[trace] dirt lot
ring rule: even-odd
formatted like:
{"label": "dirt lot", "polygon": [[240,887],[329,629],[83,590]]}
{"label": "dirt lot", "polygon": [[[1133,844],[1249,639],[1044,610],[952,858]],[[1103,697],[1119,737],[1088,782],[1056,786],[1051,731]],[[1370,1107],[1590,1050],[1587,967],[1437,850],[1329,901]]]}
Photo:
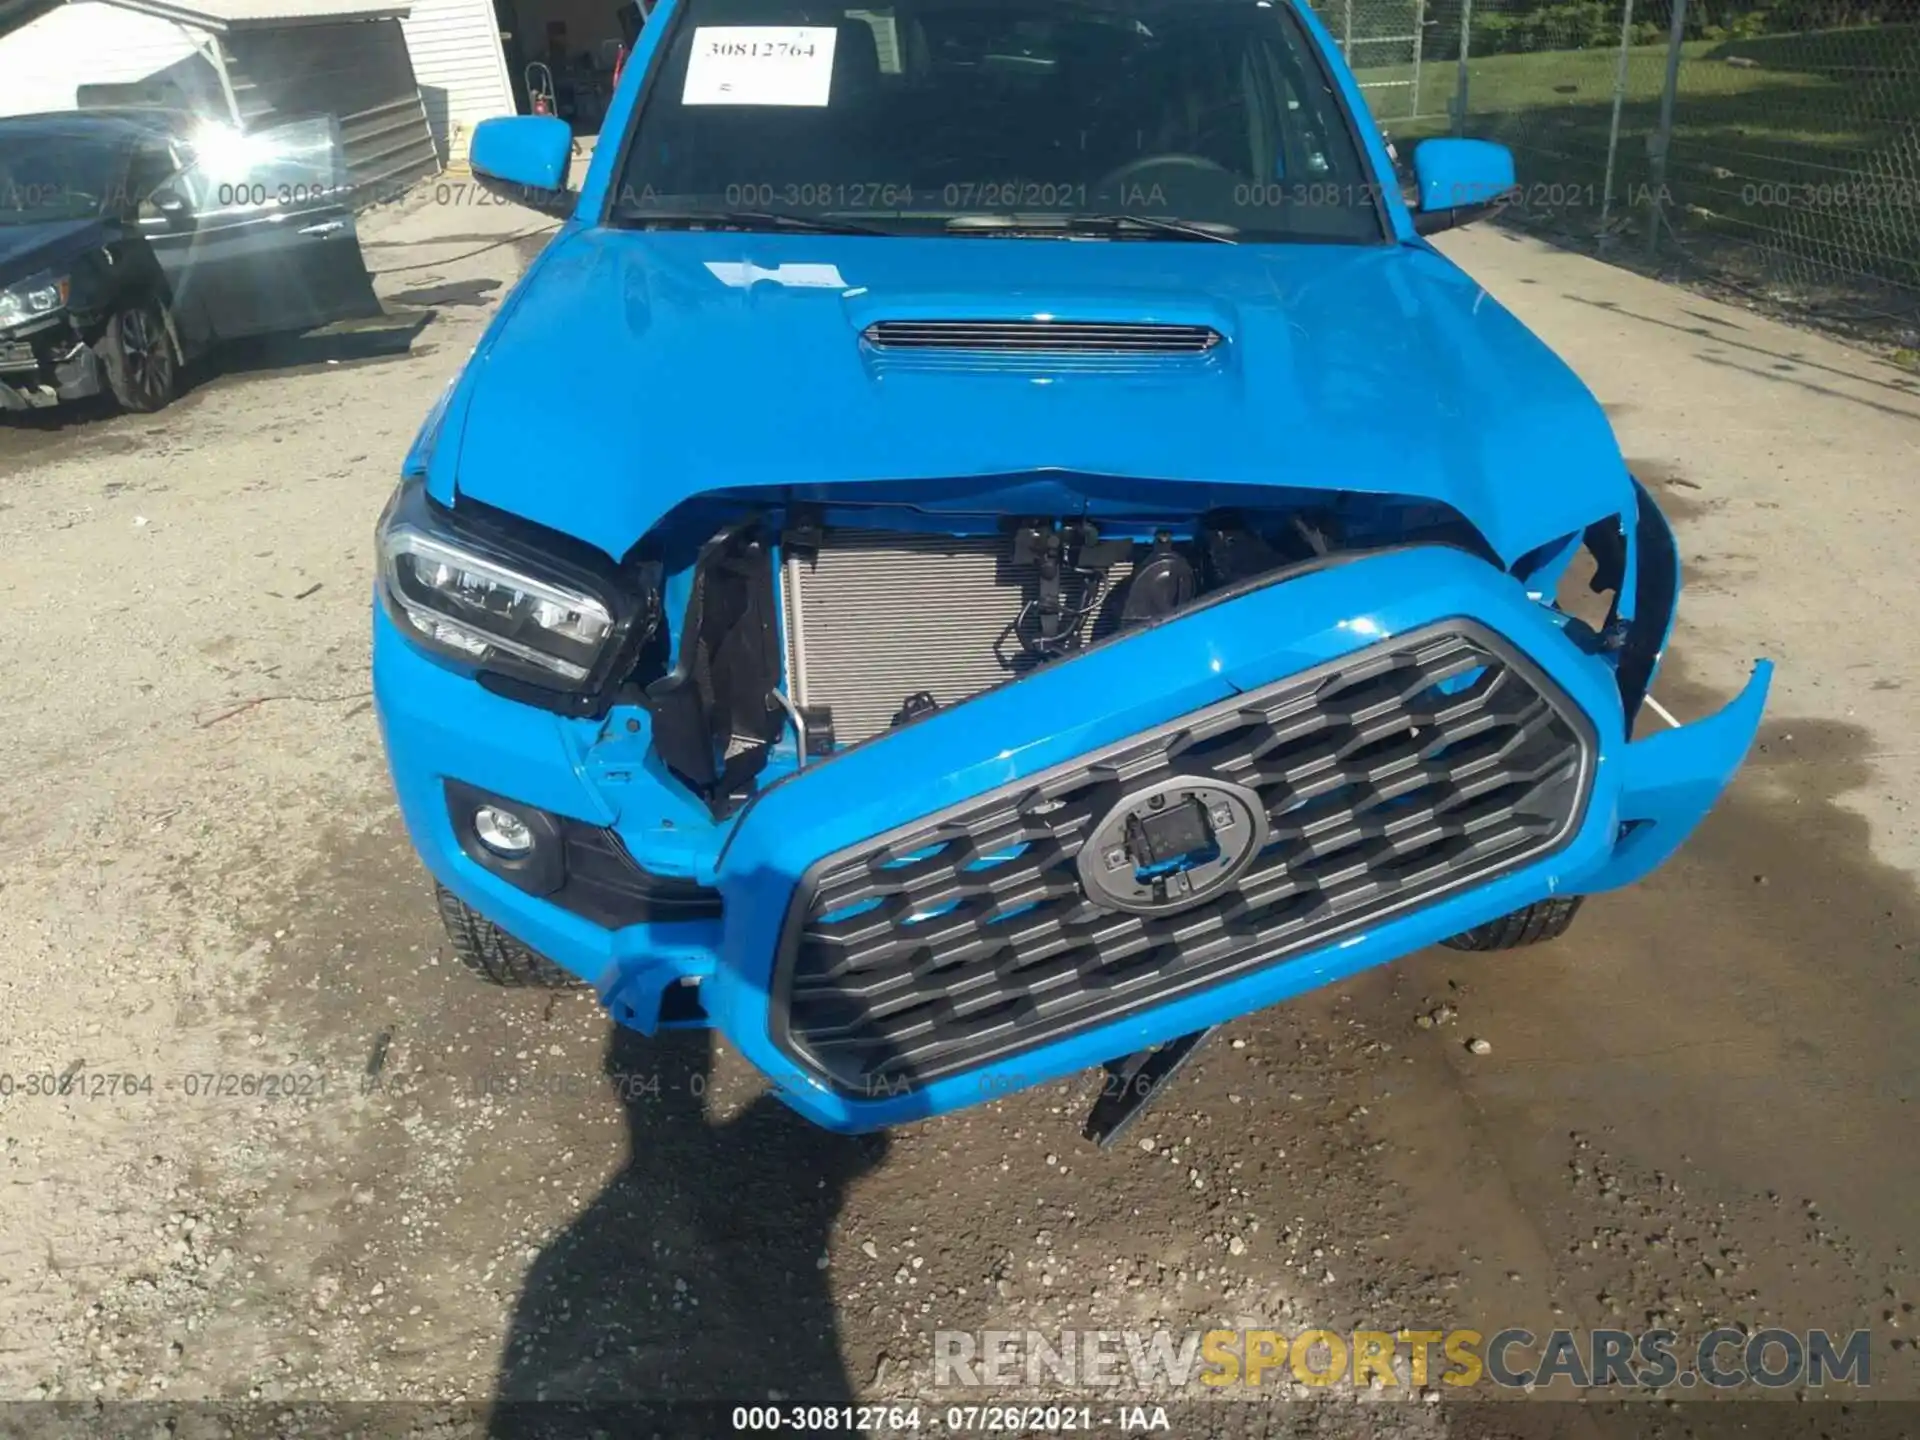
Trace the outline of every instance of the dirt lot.
{"label": "dirt lot", "polygon": [[[934,1399],[934,1330],[1607,1327],[1873,1329],[1873,1395],[1915,1400],[1915,1085],[1920,927],[1911,479],[1920,450],[1920,399],[1904,376],[1833,344],[1491,230],[1459,236],[1455,254],[1586,374],[1677,522],[1692,581],[1661,700],[1684,719],[1720,702],[1762,652],[1782,666],[1762,744],[1728,800],[1674,864],[1634,891],[1595,901],[1569,939],[1529,954],[1430,952],[1231,1028],[1116,1153],[1095,1154],[1076,1135],[1089,1085],[1058,1086],[874,1140],[817,1133],[764,1096],[736,1058],[687,1035],[654,1043],[612,1030],[589,999],[487,991],[455,972],[387,793],[366,676],[371,527],[411,433],[534,246],[538,220],[511,212],[419,204],[370,228],[369,261],[404,328],[240,358],[163,415],[0,429],[0,815],[0,1399],[219,1401],[393,1401],[367,1427],[451,1433],[491,1399]],[[1292,1385],[1267,1404],[1175,1412],[1176,1434],[1250,1425],[1296,1434],[1695,1433],[1754,1423],[1747,1407],[1476,1407],[1411,1386],[1378,1394]],[[1787,1404],[1769,1410],[1838,1432],[1915,1415]]]}

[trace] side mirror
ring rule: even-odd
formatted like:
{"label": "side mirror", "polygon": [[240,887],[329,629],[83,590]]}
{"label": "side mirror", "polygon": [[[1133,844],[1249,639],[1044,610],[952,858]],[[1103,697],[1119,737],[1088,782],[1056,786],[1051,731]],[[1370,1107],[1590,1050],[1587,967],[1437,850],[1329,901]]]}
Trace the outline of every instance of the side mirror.
{"label": "side mirror", "polygon": [[1413,217],[1416,232],[1422,235],[1437,233],[1480,218],[1500,204],[1515,187],[1514,157],[1505,146],[1480,140],[1443,138],[1422,141],[1414,150],[1413,163],[1421,202]]}
{"label": "side mirror", "polygon": [[163,186],[152,194],[150,202],[170,230],[189,230],[195,227],[195,217],[191,205],[181,193],[170,186]]}
{"label": "side mirror", "polygon": [[549,116],[513,116],[484,120],[475,128],[469,150],[469,164],[478,182],[490,192],[543,213],[565,218],[572,213],[575,198],[567,187],[573,147],[572,128],[563,120]]}

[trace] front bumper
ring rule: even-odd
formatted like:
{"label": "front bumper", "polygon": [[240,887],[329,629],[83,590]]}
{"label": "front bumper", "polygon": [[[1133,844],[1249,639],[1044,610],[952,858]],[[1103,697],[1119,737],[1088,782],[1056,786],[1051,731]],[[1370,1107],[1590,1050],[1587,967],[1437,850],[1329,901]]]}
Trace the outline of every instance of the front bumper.
{"label": "front bumper", "polygon": [[0,337],[0,412],[20,412],[44,408],[101,393],[104,377],[97,354],[76,335],[63,316],[51,325],[43,324],[33,332]]}
{"label": "front bumper", "polygon": [[[1713,804],[1744,756],[1758,725],[1771,670],[1763,661],[1739,697],[1708,719],[1630,743],[1615,670],[1582,651],[1518,583],[1463,552],[1426,545],[1385,552],[1268,584],[1115,640],[786,777],[726,824],[703,823],[699,806],[679,806],[672,781],[641,763],[616,770],[607,755],[644,756],[644,722],[617,713],[603,724],[565,719],[506,701],[415,651],[375,614],[375,692],[403,813],[428,869],[460,896],[513,934],[594,984],[618,1019],[647,1030],[659,1022],[663,995],[680,981],[698,981],[702,1011],[801,1112],[830,1129],[862,1130],[911,1121],[1069,1074],[1267,1006],[1400,956],[1549,896],[1591,893],[1630,883],[1665,860]],[[1584,721],[1589,761],[1578,818],[1547,854],[1258,965],[900,1092],[847,1093],[782,1040],[775,971],[802,879],[825,858],[1211,707],[1425,628],[1453,621],[1479,628],[1524,657]],[[639,863],[717,887],[725,903],[721,918],[601,927],[499,879],[462,850],[445,799],[449,779],[614,832]]]}

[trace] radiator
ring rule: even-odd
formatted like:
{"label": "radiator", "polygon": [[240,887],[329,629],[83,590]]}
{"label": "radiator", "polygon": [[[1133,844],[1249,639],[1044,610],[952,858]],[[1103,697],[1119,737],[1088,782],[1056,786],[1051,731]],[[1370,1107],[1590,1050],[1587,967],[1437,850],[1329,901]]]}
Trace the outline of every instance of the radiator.
{"label": "radiator", "polygon": [[[944,707],[1023,674],[1039,661],[1020,641],[1038,637],[1038,578],[1034,565],[1013,563],[1010,536],[963,537],[846,529],[827,531],[819,548],[785,558],[781,571],[789,694],[803,710],[829,709],[836,744],[856,743],[887,730],[910,696],[925,692]],[[1070,572],[1062,578],[1062,605],[1070,611],[1094,606],[1078,636],[1082,643],[1103,637],[1117,625],[1117,607],[1105,604],[1132,569],[1124,560],[1108,570],[1105,585]]]}

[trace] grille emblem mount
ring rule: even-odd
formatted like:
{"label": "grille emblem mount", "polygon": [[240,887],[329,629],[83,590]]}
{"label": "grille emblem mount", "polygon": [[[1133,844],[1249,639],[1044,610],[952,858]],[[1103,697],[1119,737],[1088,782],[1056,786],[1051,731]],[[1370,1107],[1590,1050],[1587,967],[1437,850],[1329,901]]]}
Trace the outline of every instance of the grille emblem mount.
{"label": "grille emblem mount", "polygon": [[1164,916],[1200,904],[1237,880],[1268,842],[1267,811],[1255,790],[1236,784],[1206,777],[1174,776],[1126,795],[1097,823],[1077,859],[1078,874],[1089,898],[1097,904],[1133,914]]}

